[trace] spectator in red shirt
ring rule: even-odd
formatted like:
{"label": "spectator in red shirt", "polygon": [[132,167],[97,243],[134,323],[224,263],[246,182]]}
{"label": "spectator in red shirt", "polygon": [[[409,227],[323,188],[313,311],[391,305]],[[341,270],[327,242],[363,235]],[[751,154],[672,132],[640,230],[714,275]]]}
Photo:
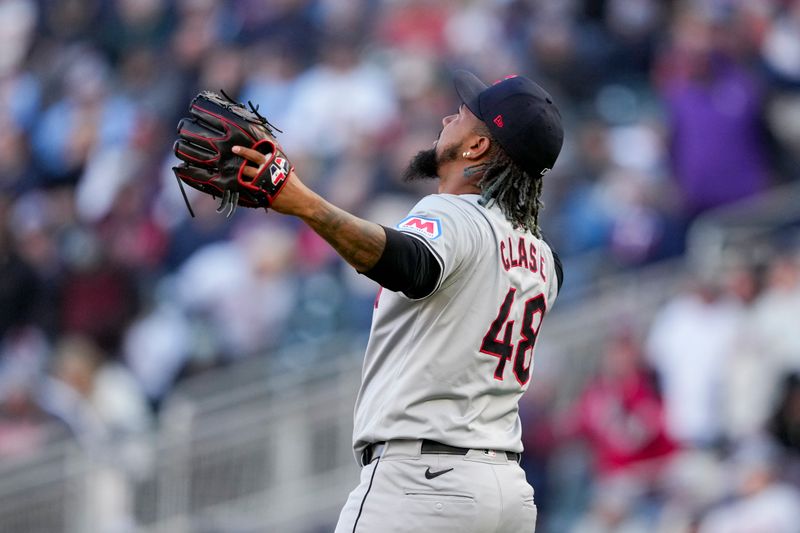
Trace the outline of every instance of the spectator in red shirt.
{"label": "spectator in red shirt", "polygon": [[661,399],[652,383],[650,376],[642,364],[639,346],[629,334],[623,334],[614,338],[606,348],[597,375],[590,381],[578,400],[571,420],[572,430],[586,438],[593,452],[596,468],[600,476],[610,476],[638,468],[650,460],[663,458],[675,451],[676,446],[666,433]]}
{"label": "spectator in red shirt", "polygon": [[587,442],[594,464],[596,484],[590,512],[578,526],[578,531],[613,531],[636,513],[636,503],[656,487],[657,476],[677,447],[666,432],[661,399],[642,361],[640,347],[631,334],[626,332],[613,337],[605,348],[597,373],[588,383],[566,420],[564,429],[568,435],[580,435]]}

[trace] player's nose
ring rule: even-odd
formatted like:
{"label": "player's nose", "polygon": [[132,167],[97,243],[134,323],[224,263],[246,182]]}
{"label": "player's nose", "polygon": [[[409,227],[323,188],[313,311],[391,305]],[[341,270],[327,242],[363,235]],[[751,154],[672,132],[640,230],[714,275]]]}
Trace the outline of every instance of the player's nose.
{"label": "player's nose", "polygon": [[450,114],[452,115],[445,116],[442,120],[442,125],[445,126],[454,120],[457,116],[457,114]]}

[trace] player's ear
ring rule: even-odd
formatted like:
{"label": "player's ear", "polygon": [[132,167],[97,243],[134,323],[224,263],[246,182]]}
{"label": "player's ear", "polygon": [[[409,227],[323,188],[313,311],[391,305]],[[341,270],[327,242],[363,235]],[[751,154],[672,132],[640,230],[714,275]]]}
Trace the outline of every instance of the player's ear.
{"label": "player's ear", "polygon": [[491,141],[489,137],[474,133],[468,141],[467,146],[468,146],[467,150],[469,154],[469,159],[477,160],[487,153],[491,145]]}

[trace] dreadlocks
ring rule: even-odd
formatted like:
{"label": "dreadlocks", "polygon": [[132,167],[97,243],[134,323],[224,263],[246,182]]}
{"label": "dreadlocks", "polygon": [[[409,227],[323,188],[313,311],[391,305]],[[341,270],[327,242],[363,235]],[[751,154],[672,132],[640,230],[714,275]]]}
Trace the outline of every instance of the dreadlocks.
{"label": "dreadlocks", "polygon": [[489,154],[489,161],[478,168],[473,167],[472,173],[483,173],[477,185],[481,190],[481,205],[488,206],[495,201],[504,214],[511,222],[514,228],[524,228],[540,238],[539,213],[543,205],[541,198],[543,176],[530,176],[512,161],[491,135],[486,127],[482,124],[475,130],[478,134],[487,137],[491,140],[491,146]]}

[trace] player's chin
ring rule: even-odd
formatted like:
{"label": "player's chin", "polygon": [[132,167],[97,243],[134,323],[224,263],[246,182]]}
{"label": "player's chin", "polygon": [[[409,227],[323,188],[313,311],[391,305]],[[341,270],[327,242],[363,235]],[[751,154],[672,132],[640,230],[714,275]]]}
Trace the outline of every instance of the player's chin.
{"label": "player's chin", "polygon": [[410,161],[403,173],[402,178],[404,182],[409,182],[432,179],[438,178],[438,158],[436,152],[436,147],[419,151]]}

